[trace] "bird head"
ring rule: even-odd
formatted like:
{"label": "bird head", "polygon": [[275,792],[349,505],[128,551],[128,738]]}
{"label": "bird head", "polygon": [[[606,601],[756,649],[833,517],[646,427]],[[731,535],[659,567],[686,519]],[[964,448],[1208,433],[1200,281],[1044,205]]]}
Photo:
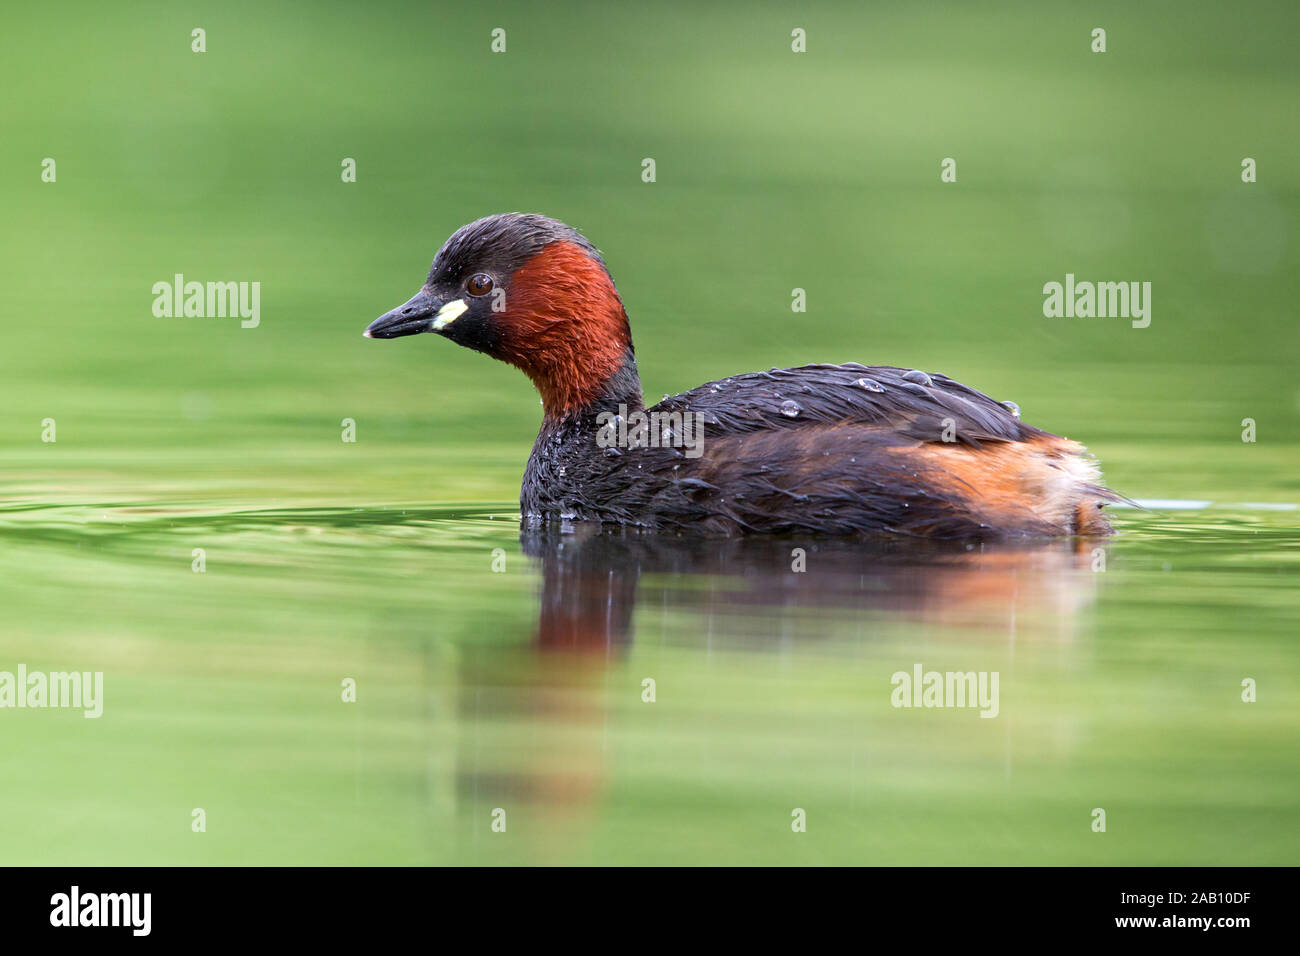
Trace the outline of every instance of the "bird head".
{"label": "bird head", "polygon": [[371,338],[395,338],[429,331],[522,369],[536,384],[548,416],[563,416],[590,406],[617,376],[634,367],[627,314],[599,251],[578,231],[554,219],[532,214],[508,213],[483,218],[458,229],[435,255],[427,279],[414,297],[372,322],[362,334]]}

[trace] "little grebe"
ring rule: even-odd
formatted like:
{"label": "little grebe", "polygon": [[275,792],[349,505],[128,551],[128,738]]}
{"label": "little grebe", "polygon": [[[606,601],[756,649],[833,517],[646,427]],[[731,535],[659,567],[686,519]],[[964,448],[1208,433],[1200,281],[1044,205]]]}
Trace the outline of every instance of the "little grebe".
{"label": "little grebe", "polygon": [[[998,402],[945,376],[886,366],[816,365],[739,375],[700,386],[649,408],[644,406],[627,315],[599,251],[574,228],[540,215],[512,213],[486,217],[457,230],[436,254],[426,282],[414,298],[371,323],[364,335],[384,339],[430,331],[523,369],[540,392],[545,415],[522,481],[521,508],[526,521],[579,520],[715,534],[786,532],[839,534],[892,533],[938,537],[997,537],[1111,533],[1102,504],[1124,499],[1098,485],[1099,468],[1081,445],[1022,423],[1014,404]],[[681,432],[702,423],[702,441],[684,448]]]}

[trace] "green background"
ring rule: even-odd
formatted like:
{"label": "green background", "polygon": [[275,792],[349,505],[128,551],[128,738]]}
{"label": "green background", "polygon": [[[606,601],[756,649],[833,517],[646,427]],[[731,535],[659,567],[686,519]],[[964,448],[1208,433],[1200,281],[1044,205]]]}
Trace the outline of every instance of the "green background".
{"label": "green background", "polygon": [[[1296,511],[1240,507],[1300,501],[1299,294],[1300,71],[1295,4],[1147,4],[486,5],[50,4],[7,12],[0,37],[3,320],[0,356],[0,666],[105,671],[105,716],[0,710],[0,863],[498,862],[1297,863]],[[539,571],[517,542],[517,486],[540,412],[522,375],[433,336],[366,342],[360,329],[414,293],[445,236],[472,218],[517,208],[573,223],[604,251],[631,317],[648,397],[737,372],[826,360],[890,364],[942,372],[1020,406],[1027,421],[1089,444],[1114,487],[1135,498],[1212,501],[1189,512],[1120,513],[1106,573],[1032,561],[1018,598],[1000,586],[973,611],[961,586],[917,607],[849,613],[790,606],[753,607],[719,627],[682,593],[743,589],[744,581],[682,571],[636,611],[636,643],[599,667],[536,653]],[[1004,670],[1003,716],[890,709],[888,674],[913,664]],[[1042,285],[1065,277],[1153,283],[1153,322],[1044,318]],[[181,271],[188,279],[261,282],[261,327],[218,318],[154,318],[151,287]],[[570,783],[567,799],[509,801],[491,782],[523,775]],[[745,637],[775,621],[788,643],[753,648]],[[519,807],[506,835],[487,830],[488,809]],[[666,687],[653,709],[639,700],[644,676]],[[809,833],[789,833],[793,806],[810,810]],[[339,703],[341,677],[359,680],[358,703]],[[1242,678],[1260,680],[1259,703],[1239,702]],[[1096,806],[1112,814],[1107,835],[1088,831]],[[190,832],[191,808],[208,810],[208,833]],[[1240,181],[1242,157],[1258,160],[1258,183]],[[957,183],[940,183],[942,158],[957,159]],[[507,30],[507,53],[489,51],[492,28]],[[807,30],[807,53],[790,52],[792,28]],[[1107,29],[1107,53],[1089,52],[1096,26]],[[807,290],[807,313],[790,311],[794,287]],[[357,182],[341,182],[342,158],[357,160]],[[642,158],[656,159],[657,182],[641,182]],[[206,549],[207,572],[191,572],[192,548]],[[57,182],[41,182],[43,158],[57,160]],[[342,419],[356,421],[357,443],[340,441]],[[492,549],[506,551],[506,574],[491,573]],[[57,421],[57,443],[41,442],[43,419]],[[206,29],[206,53],[191,52],[193,28]]]}

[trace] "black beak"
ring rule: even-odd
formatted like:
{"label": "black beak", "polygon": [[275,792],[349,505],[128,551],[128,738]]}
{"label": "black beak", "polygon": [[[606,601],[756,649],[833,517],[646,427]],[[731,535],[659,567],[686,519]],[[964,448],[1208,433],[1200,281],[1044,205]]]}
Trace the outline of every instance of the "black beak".
{"label": "black beak", "polygon": [[422,290],[403,305],[386,313],[375,320],[364,330],[363,336],[373,338],[388,339],[430,331],[434,318],[444,303],[434,296]]}

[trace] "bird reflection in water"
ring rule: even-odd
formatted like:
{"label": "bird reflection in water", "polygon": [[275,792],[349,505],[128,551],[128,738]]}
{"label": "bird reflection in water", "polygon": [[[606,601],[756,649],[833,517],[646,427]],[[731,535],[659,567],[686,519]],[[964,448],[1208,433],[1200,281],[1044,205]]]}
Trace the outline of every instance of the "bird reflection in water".
{"label": "bird reflection in water", "polygon": [[1014,623],[1018,614],[1058,619],[1068,628],[1076,611],[1091,601],[1096,585],[1095,569],[1104,569],[1105,546],[1095,539],[1059,539],[993,543],[945,542],[907,539],[867,540],[754,537],[705,539],[580,528],[564,532],[557,529],[523,533],[523,552],[541,563],[542,587],[536,647],[542,651],[566,650],[609,654],[632,642],[632,612],[636,606],[687,609],[702,615],[700,634],[725,637],[747,644],[761,643],[764,634],[788,635],[787,619],[803,609],[835,609],[847,615],[864,611],[941,624],[995,627]]}
{"label": "bird reflection in water", "polygon": [[1088,538],[989,543],[753,537],[710,539],[655,535],[577,525],[522,532],[522,550],[541,570],[537,634],[527,649],[486,647],[461,659],[457,791],[474,816],[476,859],[494,853],[486,839],[489,807],[505,809],[514,849],[529,848],[515,860],[584,861],[586,840],[611,784],[610,719],[629,701],[641,703],[644,676],[623,666],[636,640],[700,650],[706,661],[713,651],[797,653],[818,646],[838,654],[834,641],[868,642],[885,629],[896,642],[900,633],[921,638],[990,646],[1003,655],[1018,638],[1072,645],[1082,612],[1094,599],[1106,558],[1105,544]]}

